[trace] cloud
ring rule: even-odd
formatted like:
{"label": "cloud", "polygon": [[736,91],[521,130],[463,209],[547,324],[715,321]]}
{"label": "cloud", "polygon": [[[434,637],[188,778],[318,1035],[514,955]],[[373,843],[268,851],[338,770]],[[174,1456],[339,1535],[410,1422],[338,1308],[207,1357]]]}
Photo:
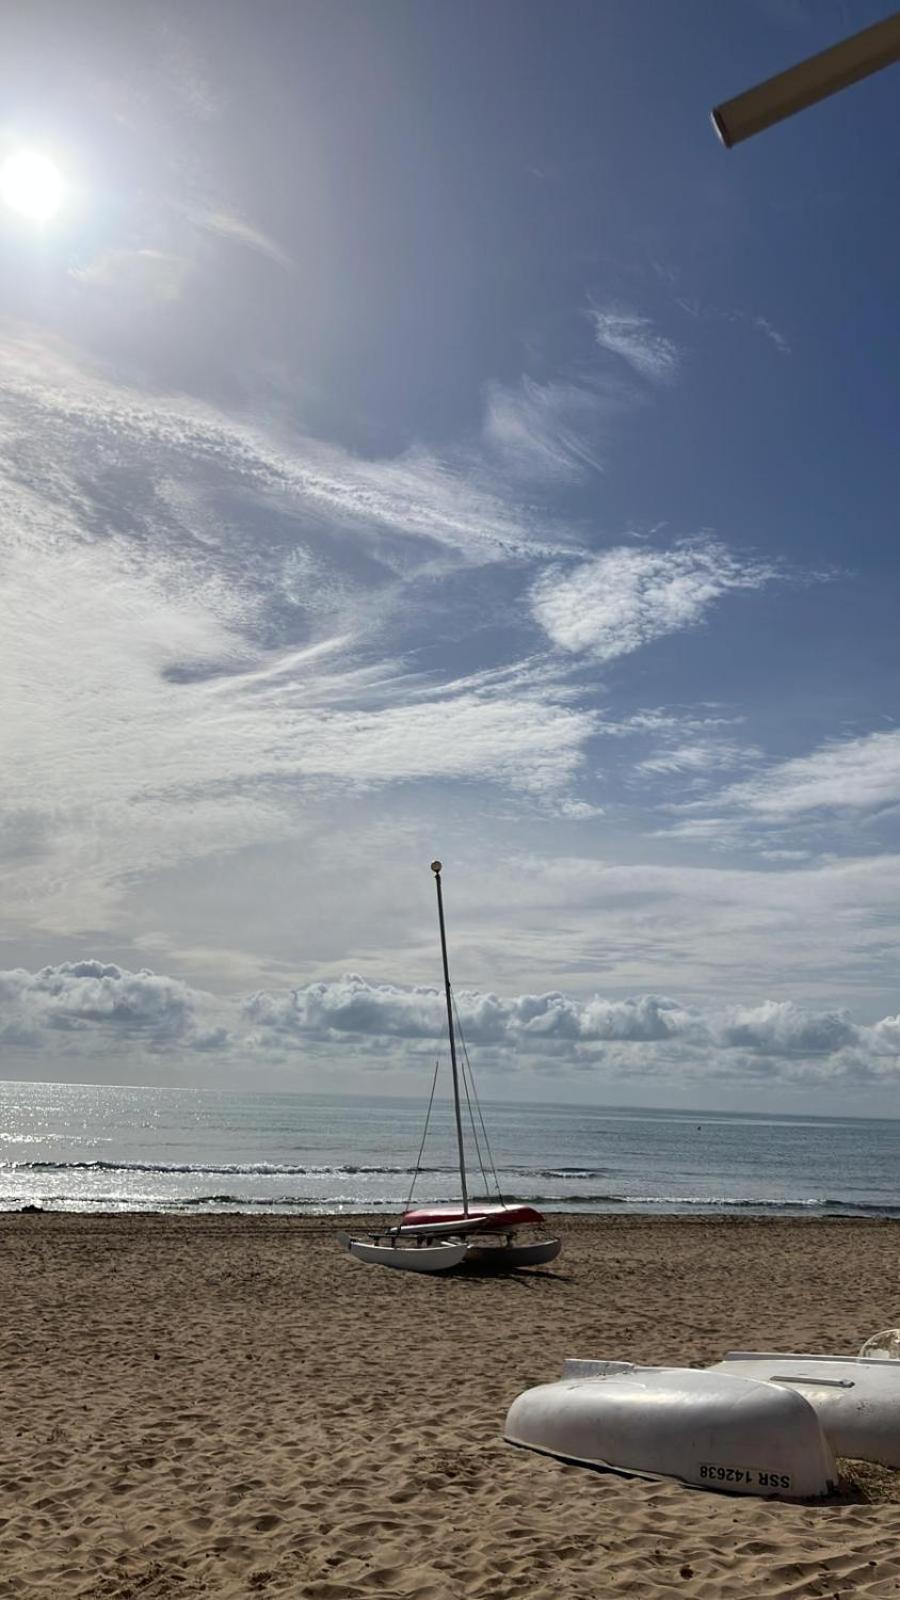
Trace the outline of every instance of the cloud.
{"label": "cloud", "polygon": [[271,238],[258,228],[226,210],[197,208],[189,212],[190,220],[202,230],[231,242],[235,242],[264,256],[287,271],[293,270],[294,264],[290,256]]}
{"label": "cloud", "polygon": [[[392,557],[386,538],[443,549],[476,563],[559,554],[574,542],[564,529],[548,540],[538,515],[497,490],[495,476],[461,454],[441,457],[415,447],[391,458],[367,459],[310,437],[232,416],[181,396],[158,396],[141,392],[55,343],[9,326],[0,335],[4,367],[3,413],[8,428],[7,457],[16,465],[15,487],[24,486],[32,499],[64,496],[67,518],[74,527],[94,512],[90,482],[80,475],[91,460],[102,472],[101,495],[105,504],[113,480],[119,495],[117,526],[126,530],[140,515],[142,527],[157,533],[171,507],[160,503],[156,486],[175,478],[207,497],[216,490],[255,495],[275,513],[302,519],[309,534],[342,529],[366,542],[370,554]],[[194,553],[225,553],[231,531],[227,518],[209,517],[201,528],[186,528]],[[36,427],[41,429],[40,455],[30,452]],[[237,533],[243,547],[248,541],[244,527]],[[181,504],[190,512],[189,496]]]}
{"label": "cloud", "polygon": [[750,327],[761,333],[781,355],[791,355],[791,347],[784,335],[765,316],[737,310],[723,310],[710,307],[704,307],[695,302],[680,299],[676,302],[683,311],[696,320],[736,323]]}
{"label": "cloud", "polygon": [[748,810],[766,820],[785,821],[814,811],[871,810],[900,802],[900,731],[885,731],[845,740],[832,740],[809,755],[794,758],[774,766],[743,784],[731,786],[720,798],[721,802]]}
{"label": "cloud", "polygon": [[517,388],[494,384],[487,391],[483,432],[484,441],[514,477],[529,480],[577,481],[589,473],[603,471],[603,455],[614,419],[633,403],[620,389],[583,386],[560,380],[540,384],[525,376]]}
{"label": "cloud", "polygon": [[[567,526],[535,508],[500,471],[497,454],[409,452],[373,461],[258,419],[234,418],[180,396],[146,394],[42,338],[5,329],[0,505],[7,626],[0,637],[0,674],[7,691],[3,804],[13,843],[5,899],[12,925],[39,937],[41,956],[53,957],[57,937],[113,952],[134,967],[164,951],[181,971],[215,985],[214,945],[242,946],[251,985],[281,972],[275,952],[295,946],[294,912],[280,903],[282,869],[299,873],[294,889],[328,915],[299,922],[317,941],[312,978],[333,977],[332,960],[367,973],[372,949],[385,950],[385,910],[413,853],[434,854],[437,829],[485,861],[518,845],[538,818],[594,834],[592,742],[613,729],[583,694],[569,656],[606,660],[703,617],[719,596],[770,576],[707,539],[660,553],[640,545],[586,560]],[[598,904],[581,912],[581,883],[596,881],[583,862],[563,893],[551,896],[537,921],[492,929],[486,945],[494,981],[560,988],[573,970],[593,971]],[[622,983],[668,988],[687,963],[725,960],[711,907],[698,913],[695,885],[659,890],[673,938],[651,936],[641,924],[641,889],[623,888]],[[734,732],[653,714],[640,758],[677,760],[690,782],[699,775],[697,748],[734,740]],[[372,889],[365,918],[337,868],[351,840],[365,840]],[[556,649],[523,657],[530,644],[520,598],[529,585],[535,613]],[[432,969],[394,926],[395,971],[416,977]],[[755,984],[760,944],[754,927],[741,949],[750,953]],[[494,889],[498,906],[519,892],[507,876]],[[548,561],[553,573],[534,586],[535,571]]]}
{"label": "cloud", "polygon": [[138,1039],[162,1046],[190,1043],[199,996],[181,981],[144,970],[133,972],[92,959],[44,967],[36,972],[16,969],[0,972],[0,1028],[10,1042],[39,1044],[45,1031],[77,1032],[98,1030],[122,1039]]}
{"label": "cloud", "polygon": [[[641,1042],[671,1038],[682,1025],[682,1014],[673,1002],[650,996],[634,1000],[610,1001],[596,997],[581,1005],[558,993],[502,998],[495,994],[461,990],[455,997],[464,1037],[473,1045],[538,1048],[549,1040]],[[258,992],[243,1003],[246,1016],[257,1026],[280,1037],[329,1039],[341,1034],[374,1034],[403,1039],[440,1039],[447,1024],[444,991],[433,987],[402,988],[388,984],[373,984],[353,973],[336,981],[317,983],[281,996]]]}
{"label": "cloud", "polygon": [[155,25],[162,56],[163,73],[181,107],[191,118],[203,123],[214,122],[222,115],[223,101],[197,63],[199,53],[192,43],[189,36],[169,18],[157,19]]}
{"label": "cloud", "polygon": [[782,1057],[810,1057],[829,1056],[850,1046],[861,1043],[868,1030],[861,1030],[854,1025],[846,1012],[810,1013],[792,1003],[769,1001],[752,1008],[738,1009],[721,1027],[722,1044],[727,1047],[754,1050],[761,1054]]}
{"label": "cloud", "polygon": [[406,990],[387,984],[373,986],[357,975],[349,974],[335,982],[313,984],[280,996],[258,991],[244,1002],[244,1012],[251,1022],[266,1031],[288,1038],[315,1037],[326,1038],[335,1033],[365,1033],[407,1038],[435,1038],[446,1024],[446,1011],[442,995],[437,989],[423,988]]}
{"label": "cloud", "polygon": [[601,308],[593,306],[587,311],[594,329],[597,345],[624,360],[641,377],[656,383],[670,382],[675,378],[681,363],[680,351],[674,342],[657,332],[651,320],[628,309],[612,307]]}
{"label": "cloud", "polygon": [[[381,462],[243,421],[180,397],[145,395],[45,340],[6,329],[0,477],[4,591],[10,624],[0,639],[0,670],[9,698],[3,807],[27,824],[33,848],[16,862],[14,887],[19,917],[61,933],[107,928],[128,885],[182,861],[304,835],[313,809],[335,796],[423,782],[490,783],[534,805],[588,804],[569,793],[598,718],[573,702],[559,672],[520,662],[459,678],[437,665],[432,643],[458,626],[453,603],[446,605],[439,579],[528,564],[566,549],[567,539],[499,487],[496,472],[415,452]],[[418,651],[427,640],[429,672],[422,672],[404,649],[410,635]]]}
{"label": "cloud", "polygon": [[70,269],[70,277],[91,290],[113,291],[122,298],[164,303],[176,300],[180,294],[192,264],[182,256],[153,249],[108,249],[83,266]]}
{"label": "cloud", "polygon": [[565,651],[584,653],[601,662],[614,660],[669,634],[698,625],[715,602],[735,590],[758,590],[779,576],[774,566],[738,558],[717,540],[702,536],[665,551],[620,546],[566,571],[556,566],[542,575],[532,589],[532,612],[553,643]]}
{"label": "cloud", "polygon": [[668,744],[636,764],[635,772],[640,775],[653,774],[668,776],[679,775],[700,778],[714,772],[733,769],[761,760],[762,752],[757,748],[725,739],[713,740],[708,739],[686,744]]}
{"label": "cloud", "polygon": [[758,315],[751,318],[753,326],[760,330],[781,354],[786,355],[791,354],[791,347],[787,340],[772,324],[767,318]]}
{"label": "cloud", "polygon": [[[365,1063],[393,1071],[419,1073],[422,1059],[445,1049],[446,1012],[442,987],[370,980],[356,972],[280,990],[261,989],[241,999],[198,992],[177,978],[90,959],[63,962],[34,971],[19,968],[0,972],[0,1039],[18,1063],[38,1048],[50,1074],[66,1069],[89,1080],[127,1044],[136,1047],[142,1060],[168,1059],[172,1071],[203,1058],[202,1074],[250,1061],[255,1078],[268,1066],[282,1070],[286,1062],[328,1064],[336,1075]],[[888,1015],[870,1024],[856,1022],[846,1010],[808,1008],[792,1000],[697,1005],[650,992],[618,999],[598,992],[579,997],[558,990],[507,994],[462,987],[455,994],[459,1028],[478,1069],[565,1074],[599,1073],[608,1079],[657,1078],[669,1085],[675,1072],[682,1084],[724,1078],[751,1083],[762,1076],[788,1084],[896,1084],[900,1077],[900,1016]]]}
{"label": "cloud", "polygon": [[[65,546],[39,556],[27,550],[7,561],[6,592],[18,623],[1,654],[7,685],[16,685],[15,713],[7,726],[10,773],[4,803],[19,808],[149,801],[187,786],[196,801],[208,786],[304,778],[329,780],[358,790],[428,778],[487,780],[536,795],[563,788],[575,772],[597,717],[557,699],[549,684],[428,681],[382,661],[366,670],[337,661],[329,668],[327,651],[262,651],[249,636],[257,602],[202,581],[170,594],[165,579],[136,569],[122,548]],[[52,635],[54,650],[38,650],[37,642]]]}
{"label": "cloud", "polygon": [[881,731],[854,738],[831,739],[813,752],[761,768],[759,751],[751,759],[760,770],[711,794],[667,804],[670,820],[659,834],[691,842],[706,841],[719,847],[752,848],[772,862],[809,858],[813,848],[822,849],[828,840],[840,841],[852,817],[869,814],[874,823],[892,819],[900,802],[900,731]]}
{"label": "cloud", "polygon": [[886,855],[750,868],[716,865],[705,849],[699,863],[665,864],[645,860],[602,860],[589,852],[556,855],[537,845],[533,853],[492,868],[484,862],[453,923],[472,930],[456,964],[459,973],[488,970],[511,986],[527,978],[582,992],[600,980],[617,993],[676,993],[691,999],[712,995],[731,996],[734,1004],[756,1004],[759,995],[831,1011],[838,995],[872,1011],[895,1009],[897,944],[900,939],[900,856]]}
{"label": "cloud", "polygon": [[[806,1082],[818,1076],[826,1080],[859,1079],[861,1064],[872,1078],[900,1078],[900,1017],[887,1017],[870,1026],[855,1024],[847,1012],[811,1011],[791,1002],[766,1001],[756,1005],[702,1009],[652,994],[617,1001],[598,995],[580,1001],[559,992],[508,997],[462,989],[455,996],[463,1037],[473,1049],[481,1049],[495,1066],[507,1057],[530,1069],[543,1057],[558,1073],[611,1064],[617,1072],[668,1075],[674,1061],[691,1077],[781,1075],[789,1082],[799,1066]],[[411,1061],[442,1040],[446,1024],[443,994],[439,987],[401,987],[351,974],[279,994],[257,992],[242,1004],[256,1051],[331,1047],[344,1058],[356,1040],[386,1056],[408,1047]]]}

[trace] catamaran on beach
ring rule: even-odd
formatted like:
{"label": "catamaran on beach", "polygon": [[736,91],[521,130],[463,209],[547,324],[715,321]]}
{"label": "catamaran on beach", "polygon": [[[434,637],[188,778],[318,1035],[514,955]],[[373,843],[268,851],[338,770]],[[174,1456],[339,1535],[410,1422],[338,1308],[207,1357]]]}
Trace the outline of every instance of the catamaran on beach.
{"label": "catamaran on beach", "polygon": [[[547,1264],[559,1255],[562,1242],[556,1238],[520,1241],[516,1236],[521,1229],[542,1227],[544,1216],[531,1205],[506,1205],[501,1194],[470,1063],[460,1031],[463,1059],[458,1059],[455,1021],[456,1011],[449,972],[440,860],[430,864],[435,878],[445,994],[460,1186],[460,1203],[411,1209],[412,1195],[419,1172],[439,1073],[436,1065],[423,1136],[407,1206],[399,1223],[360,1239],[341,1232],[340,1238],[353,1256],[363,1262],[422,1273],[442,1273],[464,1266],[501,1271]],[[485,1187],[489,1182],[484,1162],[487,1157],[497,1195],[496,1201],[470,1201],[460,1087],[461,1078],[470,1122],[471,1132]]]}

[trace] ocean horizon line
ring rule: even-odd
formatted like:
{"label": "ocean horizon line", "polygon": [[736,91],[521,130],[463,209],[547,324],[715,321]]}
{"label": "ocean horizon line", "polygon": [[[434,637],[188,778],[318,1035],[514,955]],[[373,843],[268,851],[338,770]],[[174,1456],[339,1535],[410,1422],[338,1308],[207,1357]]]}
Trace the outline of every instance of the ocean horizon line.
{"label": "ocean horizon line", "polygon": [[[900,1123],[900,1116],[862,1116],[849,1113],[820,1113],[774,1109],[760,1111],[719,1106],[698,1106],[645,1105],[623,1102],[494,1098],[481,1094],[481,1102],[484,1107],[560,1113],[585,1111],[597,1116],[675,1117],[690,1121],[730,1120],[781,1123]],[[306,1089],[268,1089],[225,1087],[209,1085],[122,1083],[83,1079],[0,1078],[0,1087],[12,1089],[90,1089],[132,1093],[168,1093],[230,1099],[295,1100],[344,1104],[374,1103],[416,1106],[422,1104],[423,1096],[417,1093],[390,1094],[386,1093],[331,1092]],[[440,1103],[449,1102],[449,1095],[436,1097]]]}

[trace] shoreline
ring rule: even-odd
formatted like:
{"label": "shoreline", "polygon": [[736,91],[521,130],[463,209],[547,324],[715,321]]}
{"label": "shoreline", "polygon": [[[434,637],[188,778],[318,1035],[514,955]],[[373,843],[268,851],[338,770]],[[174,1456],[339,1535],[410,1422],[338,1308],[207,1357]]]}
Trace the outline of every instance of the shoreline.
{"label": "shoreline", "polygon": [[866,1336],[900,1321],[900,1237],[891,1218],[558,1214],[564,1251],[552,1268],[498,1278],[467,1275],[433,1278],[363,1266],[341,1249],[334,1235],[346,1215],[6,1213],[0,1214],[0,1371],[0,1600],[172,1600],[172,1596],[286,1600],[579,1600],[679,1593],[688,1600],[893,1595],[900,1575],[900,1474],[885,1474],[878,1502],[860,1494],[817,1506],[723,1496],[566,1465],[502,1443],[505,1410],[522,1388],[557,1377],[566,1356],[622,1357],[639,1362],[707,1363],[734,1347],[856,1353]]}
{"label": "shoreline", "polygon": [[[708,1223],[718,1220],[736,1225],[746,1221],[757,1224],[837,1222],[860,1225],[889,1223],[900,1224],[900,1201],[896,1208],[844,1209],[837,1202],[834,1209],[779,1202],[760,1203],[760,1209],[754,1209],[755,1202],[734,1202],[705,1209],[698,1204],[685,1209],[646,1210],[624,1205],[603,1210],[585,1208],[569,1210],[519,1198],[509,1203],[535,1205],[551,1225],[568,1227],[581,1223]],[[82,1204],[47,1204],[39,1201],[10,1206],[0,1205],[0,1227],[5,1220],[20,1217],[73,1218],[105,1222],[126,1218],[198,1221],[245,1219],[253,1222],[297,1225],[350,1222],[358,1226],[396,1222],[402,1208],[320,1210],[279,1208],[266,1202],[253,1204],[204,1208],[202,1203],[161,1203],[155,1206],[103,1208]]]}

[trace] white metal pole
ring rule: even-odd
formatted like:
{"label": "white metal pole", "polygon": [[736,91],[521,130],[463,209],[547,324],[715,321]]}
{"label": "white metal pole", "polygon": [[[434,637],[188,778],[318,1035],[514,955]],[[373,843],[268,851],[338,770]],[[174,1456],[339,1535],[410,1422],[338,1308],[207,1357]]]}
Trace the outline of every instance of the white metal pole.
{"label": "white metal pole", "polygon": [[442,865],[440,861],[432,861],[431,866],[436,883],[442,955],[448,1022],[459,1166],[464,1216],[469,1214],[466,1176],[464,1144],[460,1103],[452,1003],[443,908],[441,876]]}

